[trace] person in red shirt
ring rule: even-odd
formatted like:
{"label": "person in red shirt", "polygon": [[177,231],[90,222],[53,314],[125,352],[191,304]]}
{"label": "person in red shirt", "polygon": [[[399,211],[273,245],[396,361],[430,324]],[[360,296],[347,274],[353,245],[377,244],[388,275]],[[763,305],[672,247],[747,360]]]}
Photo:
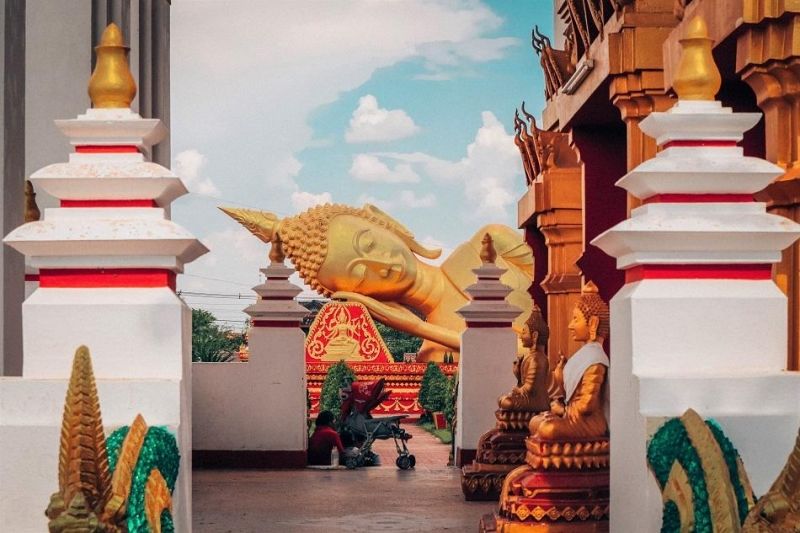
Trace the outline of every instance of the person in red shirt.
{"label": "person in red shirt", "polygon": [[308,465],[330,465],[332,448],[336,447],[341,457],[344,451],[344,448],[338,432],[334,429],[334,416],[332,412],[328,411],[322,411],[318,416],[315,423],[316,428],[309,440],[308,449]]}

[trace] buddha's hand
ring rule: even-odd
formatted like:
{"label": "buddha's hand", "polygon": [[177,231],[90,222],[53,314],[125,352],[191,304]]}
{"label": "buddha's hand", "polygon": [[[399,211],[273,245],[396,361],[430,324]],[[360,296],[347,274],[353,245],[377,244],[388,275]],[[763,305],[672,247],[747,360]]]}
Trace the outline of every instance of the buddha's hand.
{"label": "buddha's hand", "polygon": [[403,306],[396,304],[382,302],[370,297],[358,293],[343,291],[334,293],[331,297],[334,299],[339,299],[363,304],[374,318],[396,329],[404,331],[413,330],[422,320]]}
{"label": "buddha's hand", "polygon": [[565,413],[565,409],[564,404],[560,401],[551,401],[550,408],[550,412],[555,415],[559,416],[563,416]]}

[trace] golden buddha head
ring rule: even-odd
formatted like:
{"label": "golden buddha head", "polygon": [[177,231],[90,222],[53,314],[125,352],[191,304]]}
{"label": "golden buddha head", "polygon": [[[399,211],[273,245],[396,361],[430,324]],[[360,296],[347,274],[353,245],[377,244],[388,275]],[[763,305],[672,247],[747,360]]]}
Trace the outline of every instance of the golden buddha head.
{"label": "golden buddha head", "polygon": [[575,341],[582,342],[601,342],[608,337],[610,330],[610,317],[608,305],[602,299],[595,284],[590,281],[584,285],[579,299],[574,306],[571,320],[568,327]]}
{"label": "golden buddha head", "polygon": [[520,336],[523,346],[527,348],[532,348],[541,346],[546,348],[549,337],[549,328],[538,305],[534,302],[532,311],[528,318],[523,326],[522,332]]}
{"label": "golden buddha head", "polygon": [[279,220],[275,215],[253,210],[222,208],[225,212],[241,223],[263,241],[270,242],[279,235],[283,250],[303,279],[309,286],[326,297],[342,290],[379,298],[393,298],[403,294],[410,289],[416,279],[418,262],[417,256],[433,259],[440,255],[441,250],[426,248],[416,240],[411,232],[400,223],[373,205],[367,204],[360,208],[337,204],[326,204],[313,207],[299,214]]}

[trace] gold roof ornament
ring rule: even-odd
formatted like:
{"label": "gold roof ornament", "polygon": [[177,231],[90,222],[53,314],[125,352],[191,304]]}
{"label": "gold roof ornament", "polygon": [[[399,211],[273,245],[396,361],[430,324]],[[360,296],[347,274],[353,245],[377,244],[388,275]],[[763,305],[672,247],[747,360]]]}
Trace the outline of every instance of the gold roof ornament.
{"label": "gold roof ornament", "polygon": [[89,82],[88,91],[94,108],[129,108],[137,92],[137,88],[128,64],[128,53],[130,48],[124,45],[121,29],[115,24],[111,22],[102,34],[100,44],[95,47],[96,55],[96,65]]}
{"label": "gold roof ornament", "polygon": [[673,85],[679,100],[714,100],[721,87],[721,76],[713,57],[712,50],[714,40],[709,37],[707,24],[703,18],[697,15],[689,22],[685,38],[681,39],[682,54]]}
{"label": "gold roof ornament", "polygon": [[479,256],[481,260],[484,264],[491,263],[493,264],[496,260],[497,254],[493,244],[493,239],[489,233],[485,233],[482,239],[481,244],[481,250]]}

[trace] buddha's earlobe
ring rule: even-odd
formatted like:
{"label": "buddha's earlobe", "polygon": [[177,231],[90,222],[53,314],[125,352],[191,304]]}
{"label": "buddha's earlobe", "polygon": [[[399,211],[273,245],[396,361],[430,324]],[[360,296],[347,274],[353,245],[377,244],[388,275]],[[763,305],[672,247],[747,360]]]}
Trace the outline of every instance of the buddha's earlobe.
{"label": "buddha's earlobe", "polygon": [[531,347],[535,349],[538,344],[539,332],[537,331],[532,331],[531,334]]}
{"label": "buddha's earlobe", "polygon": [[588,321],[589,329],[589,342],[595,342],[597,338],[597,332],[599,325],[600,320],[598,316],[591,316]]}

